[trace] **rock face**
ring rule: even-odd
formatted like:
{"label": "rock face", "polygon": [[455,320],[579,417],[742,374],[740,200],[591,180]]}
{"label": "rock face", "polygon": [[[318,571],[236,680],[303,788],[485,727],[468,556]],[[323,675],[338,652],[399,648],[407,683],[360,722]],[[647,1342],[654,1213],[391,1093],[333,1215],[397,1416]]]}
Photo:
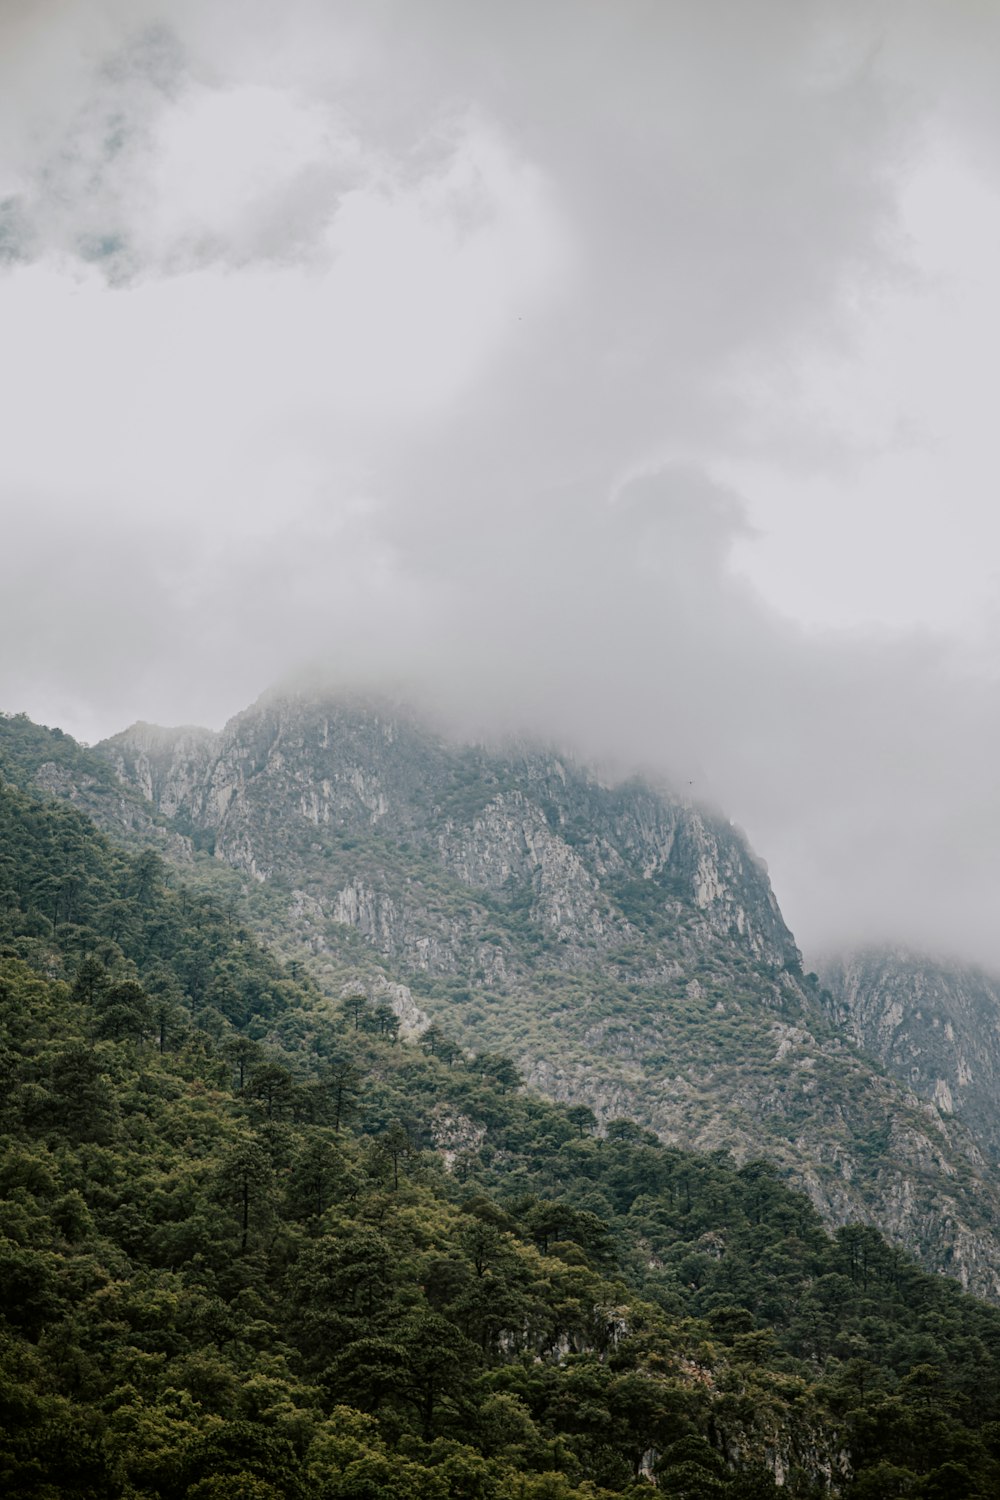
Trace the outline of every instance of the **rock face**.
{"label": "rock face", "polygon": [[823,960],[818,969],[830,993],[834,1018],[857,1044],[922,1097],[933,1102],[943,1116],[960,1119],[994,1161],[1000,1161],[1000,980],[977,968],[891,949],[867,949]]}
{"label": "rock face", "polygon": [[216,857],[258,880],[295,875],[312,856],[356,849],[351,877],[334,897],[338,917],[418,968],[461,968],[454,935],[428,952],[426,910],[416,924],[408,918],[415,902],[392,902],[392,870],[384,860],[375,888],[353,872],[371,864],[370,851],[392,840],[403,858],[417,848],[468,890],[526,908],[533,923],[575,954],[582,948],[610,950],[634,940],[637,931],[611,893],[616,884],[642,883],[698,913],[704,926],[716,935],[737,937],[754,957],[775,967],[800,964],[761,864],[738,832],[722,819],[636,783],[610,789],[584,771],[541,751],[490,752],[480,747],[454,747],[393,710],[272,696],[235,718],[221,734],[138,724],[98,747],[125,784],[143,793],[159,813],[197,834],[210,834]]}
{"label": "rock face", "polygon": [[24,714],[12,715],[0,713],[0,779],[25,791],[69,802],[122,844],[133,850],[154,849],[175,863],[189,863],[192,853],[191,842],[165,819],[158,816],[143,789],[135,790],[113,774],[109,765],[63,732],[34,724]]}
{"label": "rock face", "polygon": [[[158,818],[244,877],[247,918],[286,956],[306,963],[331,996],[386,986],[414,1029],[428,1016],[468,1049],[506,1052],[528,1081],[553,1097],[589,1104],[600,1121],[629,1115],[676,1144],[775,1160],[832,1222],[867,1221],[977,1291],[1000,1297],[1000,1198],[990,1169],[960,1122],[870,1063],[825,1003],[814,975],[806,978],[761,863],[726,819],[641,782],[610,786],[562,756],[522,746],[497,748],[449,743],[392,706],[276,694],[238,716],[219,735],[138,725],[97,748],[127,787],[149,799]],[[942,1073],[954,1103],[959,1075]]]}

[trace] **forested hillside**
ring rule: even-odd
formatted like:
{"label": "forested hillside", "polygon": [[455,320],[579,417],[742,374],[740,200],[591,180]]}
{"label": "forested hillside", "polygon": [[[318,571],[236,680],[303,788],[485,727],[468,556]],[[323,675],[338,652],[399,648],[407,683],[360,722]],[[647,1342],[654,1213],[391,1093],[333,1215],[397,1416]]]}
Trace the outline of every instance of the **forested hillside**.
{"label": "forested hillside", "polygon": [[2,1018],[0,1491],[14,1496],[385,1497],[563,1500],[662,1492],[690,1496],[810,1495],[987,1497],[1000,1485],[1000,1312],[923,1273],[870,1229],[849,1227],[830,1238],[807,1200],[786,1189],[764,1163],[684,1154],[622,1119],[598,1136],[587,1108],[558,1108],[521,1090],[513,1064],[491,1051],[472,1056],[434,1026],[417,1046],[400,1042],[394,1010],[356,995],[335,1006],[267,954],[223,904],[171,883],[155,855],[117,852],[77,812],[0,785],[0,999]]}
{"label": "forested hillside", "polygon": [[[399,985],[463,1046],[510,1054],[534,1087],[553,1099],[589,1106],[602,1122],[627,1114],[675,1145],[768,1159],[809,1196],[828,1224],[866,1221],[973,1290],[1000,1299],[1000,1185],[963,1124],[926,1103],[857,1049],[824,1007],[816,979],[805,974],[762,862],[725,815],[640,780],[609,783],[594,770],[538,745],[457,743],[407,708],[387,702],[276,690],[233,719],[221,733],[138,725],[95,748],[102,774],[114,766],[124,795],[144,797],[148,815],[214,853],[212,867],[240,877],[246,921],[307,970],[331,997],[361,986],[373,995]],[[109,827],[120,828],[120,812],[111,801]]]}

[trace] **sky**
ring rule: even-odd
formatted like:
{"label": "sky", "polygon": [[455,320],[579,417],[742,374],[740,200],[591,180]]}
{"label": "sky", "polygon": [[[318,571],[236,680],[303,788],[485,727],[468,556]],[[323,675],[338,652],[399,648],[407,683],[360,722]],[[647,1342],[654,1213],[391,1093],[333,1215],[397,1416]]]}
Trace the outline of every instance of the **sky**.
{"label": "sky", "polygon": [[275,682],[308,670],[335,685],[401,693],[469,731],[539,734],[618,771],[647,770],[716,805],[748,832],[806,955],[867,940],[916,945],[1000,967],[1000,657],[1000,450],[995,439],[1000,378],[1000,8],[991,0],[371,0],[0,0],[0,704],[94,742],[137,719],[218,726]]}

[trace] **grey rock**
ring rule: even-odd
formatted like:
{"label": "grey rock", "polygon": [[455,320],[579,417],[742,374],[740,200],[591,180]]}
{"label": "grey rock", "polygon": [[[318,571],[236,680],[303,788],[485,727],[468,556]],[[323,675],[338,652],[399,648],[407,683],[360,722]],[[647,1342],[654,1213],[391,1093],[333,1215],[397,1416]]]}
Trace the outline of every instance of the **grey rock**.
{"label": "grey rock", "polygon": [[831,1013],[854,1043],[884,1064],[887,1070],[935,1106],[942,1116],[961,1120],[993,1160],[1000,1160],[1000,979],[976,967],[896,949],[869,948],[821,960],[816,967],[829,991]]}

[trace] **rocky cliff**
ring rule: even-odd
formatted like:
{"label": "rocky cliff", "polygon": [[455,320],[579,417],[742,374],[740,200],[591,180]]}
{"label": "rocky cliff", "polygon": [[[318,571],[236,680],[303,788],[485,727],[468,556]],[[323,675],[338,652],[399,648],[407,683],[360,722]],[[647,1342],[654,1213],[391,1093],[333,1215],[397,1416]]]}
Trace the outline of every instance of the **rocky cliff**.
{"label": "rocky cliff", "polygon": [[[141,792],[162,816],[211,839],[217,857],[257,879],[298,877],[320,852],[326,862],[344,852],[346,882],[335,898],[343,919],[397,947],[395,955],[420,968],[460,969],[467,933],[449,934],[450,957],[428,955],[428,945],[396,919],[386,887],[399,885],[389,864],[405,865],[414,852],[440,866],[462,889],[526,908],[532,922],[577,958],[581,949],[615,950],[637,936],[618,886],[643,881],[675,906],[693,909],[712,933],[736,936],[757,959],[778,967],[800,960],[761,866],[740,834],[723,820],[636,783],[612,789],[559,757],[531,750],[499,751],[449,745],[397,710],[312,704],[304,699],[274,697],[237,716],[219,736],[187,728],[171,732],[141,723],[99,746],[125,784]],[[400,857],[381,864],[379,888],[370,890],[354,871],[370,862],[365,853],[391,839]],[[414,891],[404,904],[414,909]]]}
{"label": "rocky cliff", "polygon": [[167,818],[157,814],[145,787],[135,788],[116,775],[105,759],[92,753],[60,730],[35,724],[23,714],[11,715],[0,713],[0,779],[21,789],[70,803],[128,849],[154,849],[176,864],[190,863],[193,852],[191,841]]}
{"label": "rocky cliff", "polygon": [[846,1035],[922,1097],[933,1102],[943,1117],[960,1119],[994,1160],[1000,1160],[1000,980],[975,967],[894,949],[869,948],[823,960],[818,967],[830,994],[831,1013]]}

